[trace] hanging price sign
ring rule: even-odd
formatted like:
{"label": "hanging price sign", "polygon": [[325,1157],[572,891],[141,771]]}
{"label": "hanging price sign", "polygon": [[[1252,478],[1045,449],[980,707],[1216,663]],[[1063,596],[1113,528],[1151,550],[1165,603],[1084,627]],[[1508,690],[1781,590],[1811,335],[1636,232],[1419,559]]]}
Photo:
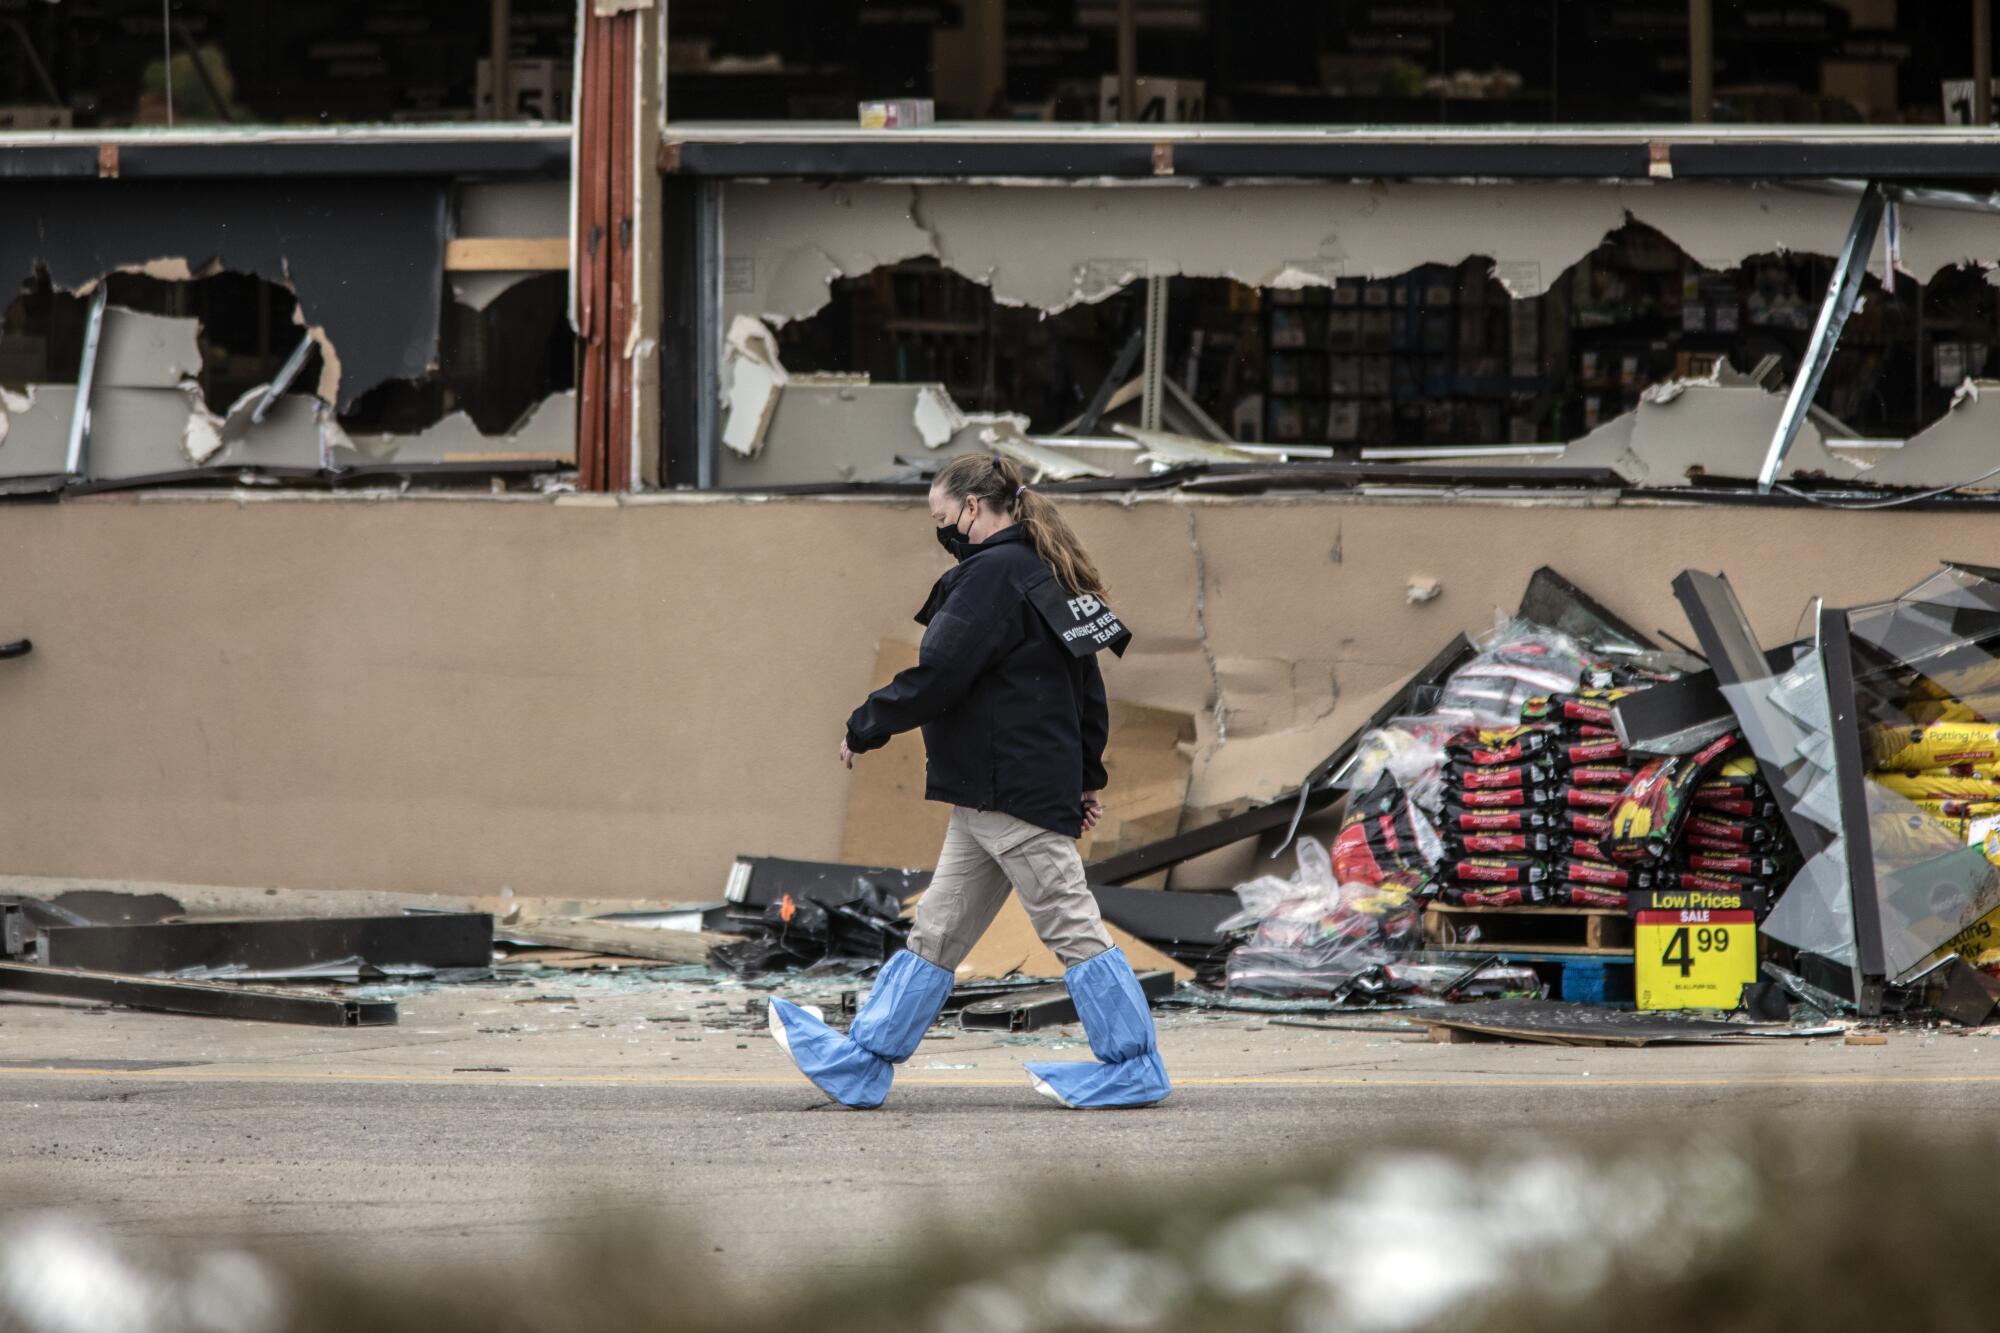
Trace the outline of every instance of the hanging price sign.
{"label": "hanging price sign", "polygon": [[1758,980],[1757,914],[1759,894],[1712,891],[1652,891],[1631,894],[1635,931],[1635,995],[1637,1009],[1736,1009],[1743,987]]}

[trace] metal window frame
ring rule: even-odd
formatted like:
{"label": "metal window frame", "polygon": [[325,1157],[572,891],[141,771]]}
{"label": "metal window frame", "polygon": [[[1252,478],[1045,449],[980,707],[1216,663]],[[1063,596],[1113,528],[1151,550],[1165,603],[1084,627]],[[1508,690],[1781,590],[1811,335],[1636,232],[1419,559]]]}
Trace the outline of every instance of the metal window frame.
{"label": "metal window frame", "polygon": [[705,490],[716,486],[721,435],[720,419],[722,347],[728,331],[723,327],[724,235],[725,218],[723,192],[718,182],[704,181],[697,186],[694,226],[695,313],[694,428],[696,432],[697,486]]}
{"label": "metal window frame", "polygon": [[1861,1016],[1876,1017],[1882,1012],[1887,970],[1872,836],[1863,781],[1864,764],[1855,709],[1849,612],[1845,609],[1821,607],[1814,638],[1826,678],[1831,713],[1836,782],[1856,947],[1855,998]]}
{"label": "metal window frame", "polygon": [[[1859,733],[1854,713],[1851,638],[1847,610],[1821,607],[1814,640],[1826,678],[1842,829],[1837,836],[1798,813],[1784,795],[1784,774],[1756,755],[1766,782],[1779,797],[1779,806],[1802,855],[1809,861],[1839,841],[1846,864],[1850,906],[1855,932],[1854,997],[1858,1012],[1866,1018],[1882,1014],[1887,978],[1871,838],[1869,832]],[[1672,586],[1721,686],[1738,686],[1771,678],[1773,672],[1726,577],[1684,570]]]}
{"label": "metal window frame", "polygon": [[1812,333],[1757,479],[1759,492],[1768,494],[1813,402],[1837,346],[1842,329],[1855,308],[1871,252],[1882,221],[1886,200],[1881,186],[1871,180],[1862,192]]}
{"label": "metal window frame", "polygon": [[71,478],[81,479],[85,475],[91,422],[90,401],[108,301],[108,281],[100,281],[92,295],[87,314],[76,391],[66,449],[65,474]]}

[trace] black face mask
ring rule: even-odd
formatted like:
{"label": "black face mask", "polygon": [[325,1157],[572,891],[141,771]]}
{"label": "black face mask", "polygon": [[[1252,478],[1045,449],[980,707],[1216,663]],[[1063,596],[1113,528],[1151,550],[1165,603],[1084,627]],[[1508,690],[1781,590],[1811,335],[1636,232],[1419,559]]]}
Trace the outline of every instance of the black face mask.
{"label": "black face mask", "polygon": [[[967,535],[959,530],[956,517],[952,523],[938,527],[935,532],[939,543],[954,559],[962,561],[969,551],[971,544]],[[968,501],[961,506],[960,517],[963,516]]]}

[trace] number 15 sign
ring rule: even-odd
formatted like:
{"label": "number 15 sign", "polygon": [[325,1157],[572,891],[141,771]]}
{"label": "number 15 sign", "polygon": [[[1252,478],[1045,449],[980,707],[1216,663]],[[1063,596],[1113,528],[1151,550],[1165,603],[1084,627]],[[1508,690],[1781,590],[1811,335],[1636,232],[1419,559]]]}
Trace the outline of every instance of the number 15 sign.
{"label": "number 15 sign", "polygon": [[1757,894],[1710,891],[1658,891],[1633,894],[1635,937],[1635,1006],[1641,1009],[1735,1009],[1739,1003],[1742,987],[1758,980]]}

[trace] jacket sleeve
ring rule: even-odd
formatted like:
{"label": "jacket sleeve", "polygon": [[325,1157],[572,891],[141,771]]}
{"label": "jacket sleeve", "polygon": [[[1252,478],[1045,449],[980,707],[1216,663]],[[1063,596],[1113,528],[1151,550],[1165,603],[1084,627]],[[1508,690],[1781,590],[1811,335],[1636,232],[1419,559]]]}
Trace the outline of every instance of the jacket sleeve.
{"label": "jacket sleeve", "polygon": [[856,754],[878,749],[897,734],[914,729],[944,713],[962,699],[975,680],[998,658],[1018,617],[1007,615],[1006,586],[1002,579],[974,576],[961,580],[933,612],[920,645],[918,665],[901,672],[854,711],[847,722],[847,744]]}
{"label": "jacket sleeve", "polygon": [[1082,787],[1085,792],[1102,791],[1109,782],[1103,763],[1103,755],[1108,739],[1108,708],[1103,680],[1096,653],[1082,659],[1082,670],[1078,693],[1078,716],[1082,753]]}

